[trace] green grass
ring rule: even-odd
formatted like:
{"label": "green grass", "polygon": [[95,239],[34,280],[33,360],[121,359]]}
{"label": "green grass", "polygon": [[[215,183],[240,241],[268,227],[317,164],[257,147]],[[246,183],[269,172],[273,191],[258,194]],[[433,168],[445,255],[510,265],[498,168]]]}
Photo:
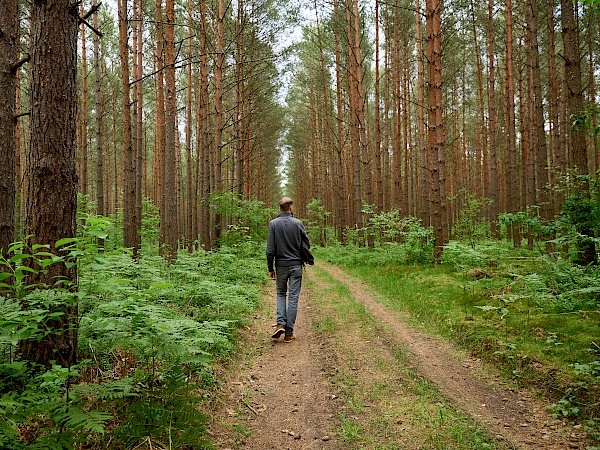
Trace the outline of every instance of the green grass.
{"label": "green grass", "polygon": [[[312,271],[321,281],[319,291],[311,291],[311,304],[318,310],[316,328],[321,330],[328,327],[336,355],[336,369],[331,374],[331,380],[339,394],[339,399],[342,403],[338,435],[347,448],[361,449],[433,448],[438,449],[505,449],[502,443],[497,443],[471,418],[459,411],[445,400],[432,383],[424,379],[404,363],[410,356],[395,343],[387,328],[374,319],[364,306],[353,298],[350,291],[322,270],[317,267]],[[356,346],[356,339],[367,345]]]}
{"label": "green grass", "polygon": [[[579,420],[595,417],[600,412],[598,378],[576,376],[571,365],[600,359],[599,354],[588,351],[600,337],[600,314],[593,303],[597,272],[593,270],[586,272],[561,263],[556,263],[521,249],[514,252],[514,257],[503,247],[487,252],[487,260],[480,255],[471,265],[479,264],[489,276],[477,280],[468,274],[469,264],[462,267],[448,263],[437,265],[415,265],[389,264],[374,266],[361,260],[361,264],[343,264],[350,272],[373,288],[380,302],[399,312],[409,312],[411,324],[428,332],[450,338],[474,354],[490,361],[503,369],[506,375],[522,384],[537,388],[549,395],[548,403],[553,403],[568,389],[583,381],[588,389],[579,391],[573,400],[579,407]],[[338,262],[354,261],[351,257],[339,257],[339,247],[329,259],[326,249],[319,256]],[[586,310],[568,309],[588,305]],[[563,283],[571,283],[572,287],[565,287]]]}

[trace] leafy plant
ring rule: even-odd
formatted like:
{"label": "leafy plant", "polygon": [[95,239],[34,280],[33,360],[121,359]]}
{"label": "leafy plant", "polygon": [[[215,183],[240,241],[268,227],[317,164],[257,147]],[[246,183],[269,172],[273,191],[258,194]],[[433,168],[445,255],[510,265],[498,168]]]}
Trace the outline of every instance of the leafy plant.
{"label": "leafy plant", "polygon": [[450,198],[450,201],[454,201],[458,203],[456,216],[452,230],[452,237],[460,241],[467,241],[471,247],[475,248],[476,244],[487,239],[491,236],[491,229],[490,224],[485,215],[486,211],[492,203],[491,199],[484,197],[479,197],[470,193],[465,189],[461,189],[461,193]]}
{"label": "leafy plant", "polygon": [[313,199],[307,206],[307,208],[309,219],[306,224],[309,238],[314,243],[319,243],[320,246],[326,246],[335,234],[327,225],[327,220],[331,213],[325,209],[325,206],[321,204],[321,201],[317,199]]}
{"label": "leafy plant", "polygon": [[266,236],[267,230],[265,226],[269,219],[275,215],[275,211],[266,207],[263,202],[255,200],[245,200],[241,196],[230,191],[226,191],[221,193],[212,193],[209,200],[211,207],[214,211],[227,217],[232,221],[232,225],[222,236],[220,241],[221,245],[231,247],[249,241],[258,242],[266,240]]}

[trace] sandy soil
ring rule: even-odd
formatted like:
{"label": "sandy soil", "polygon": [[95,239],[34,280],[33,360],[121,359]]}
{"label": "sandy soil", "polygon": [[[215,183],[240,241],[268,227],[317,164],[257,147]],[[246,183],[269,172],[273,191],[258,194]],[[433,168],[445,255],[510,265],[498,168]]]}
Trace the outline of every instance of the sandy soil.
{"label": "sandy soil", "polygon": [[[264,305],[244,333],[245,346],[238,359],[229,362],[220,375],[226,379],[219,392],[212,394],[210,436],[217,447],[223,449],[325,449],[356,448],[344,442],[340,436],[340,419],[348,412],[341,399],[343,394],[333,382],[333,374],[342,367],[364,374],[359,382],[368,384],[390,373],[377,369],[368,356],[363,357],[359,368],[335,343],[336,337],[317,331],[313,324],[323,312],[311,304],[311,291],[318,291],[323,281],[309,268],[306,278],[311,280],[311,287],[303,287],[296,329],[297,339],[291,343],[270,339],[271,326],[274,321],[274,287],[267,295]],[[408,362],[418,374],[434,383],[445,398],[474,419],[505,448],[562,450],[567,449],[585,449],[585,434],[580,430],[568,427],[551,417],[543,404],[524,391],[517,391],[502,384],[492,368],[484,367],[480,361],[466,356],[441,339],[428,337],[407,325],[405,315],[393,313],[378,303],[367,287],[337,267],[319,262],[318,267],[349,288],[352,294],[387,332],[377,345],[379,351],[398,346],[410,355]],[[354,354],[373,355],[370,344],[361,340],[357,330],[346,329],[344,339],[350,340]],[[382,413],[374,409],[353,419],[367,421]],[[393,448],[434,448],[413,444],[406,443]],[[401,433],[406,429],[398,425],[392,432]],[[406,417],[397,424],[407,423]]]}

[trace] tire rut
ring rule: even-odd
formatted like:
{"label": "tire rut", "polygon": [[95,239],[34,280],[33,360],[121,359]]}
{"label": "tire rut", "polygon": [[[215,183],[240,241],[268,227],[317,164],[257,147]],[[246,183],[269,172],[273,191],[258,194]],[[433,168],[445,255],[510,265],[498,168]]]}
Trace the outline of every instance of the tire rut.
{"label": "tire rut", "polygon": [[442,394],[476,420],[496,438],[507,443],[512,447],[526,450],[540,449],[557,450],[585,448],[583,436],[551,417],[543,404],[534,400],[530,394],[523,390],[516,391],[505,386],[497,379],[486,379],[478,374],[484,365],[479,360],[462,356],[451,344],[439,338],[429,337],[409,326],[401,315],[378,303],[364,283],[353,278],[337,266],[320,262],[316,265],[349,289],[356,300],[363,304],[373,317],[390,330],[393,339],[410,353],[409,362],[422,376],[434,383]]}

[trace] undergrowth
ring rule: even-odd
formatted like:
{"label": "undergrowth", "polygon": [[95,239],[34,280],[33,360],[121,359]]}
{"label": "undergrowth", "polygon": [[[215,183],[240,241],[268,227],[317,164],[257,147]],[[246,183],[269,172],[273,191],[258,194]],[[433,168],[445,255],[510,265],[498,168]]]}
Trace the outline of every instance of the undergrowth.
{"label": "undergrowth", "polygon": [[[6,271],[0,280],[0,449],[142,448],[204,449],[205,417],[199,412],[200,388],[210,388],[216,381],[210,363],[215,357],[229,354],[235,345],[236,331],[256,305],[264,279],[264,244],[253,240],[228,238],[234,244],[208,253],[202,251],[191,253],[180,251],[176,262],[170,264],[152,252],[142,251],[137,260],[111,239],[121,239],[116,226],[107,219],[83,213],[81,237],[59,241],[55,247],[66,256],[50,255],[48,246],[32,249],[24,243],[16,243],[1,262]],[[45,324],[63,314],[61,303],[78,307],[78,365],[67,368],[54,364],[46,369],[19,358],[18,343],[24,339],[40,339],[49,332]],[[55,285],[52,289],[40,290],[26,286],[27,260],[36,261],[38,270],[66,260],[78,265],[77,287]],[[112,250],[104,252],[99,242]],[[149,231],[145,238],[153,239]],[[147,218],[150,228],[154,222]]]}
{"label": "undergrowth", "polygon": [[600,427],[597,418],[600,411],[600,299],[600,268],[593,266],[579,266],[557,254],[542,254],[522,248],[515,249],[507,242],[485,241],[476,244],[453,241],[445,247],[441,264],[406,264],[400,248],[397,254],[386,254],[380,249],[364,249],[333,247],[319,250],[320,257],[344,266],[381,292],[385,301],[392,308],[410,311],[414,324],[449,337],[467,348],[474,354],[494,363],[518,384],[535,388],[548,399],[548,406],[555,417],[578,422],[597,440]]}

